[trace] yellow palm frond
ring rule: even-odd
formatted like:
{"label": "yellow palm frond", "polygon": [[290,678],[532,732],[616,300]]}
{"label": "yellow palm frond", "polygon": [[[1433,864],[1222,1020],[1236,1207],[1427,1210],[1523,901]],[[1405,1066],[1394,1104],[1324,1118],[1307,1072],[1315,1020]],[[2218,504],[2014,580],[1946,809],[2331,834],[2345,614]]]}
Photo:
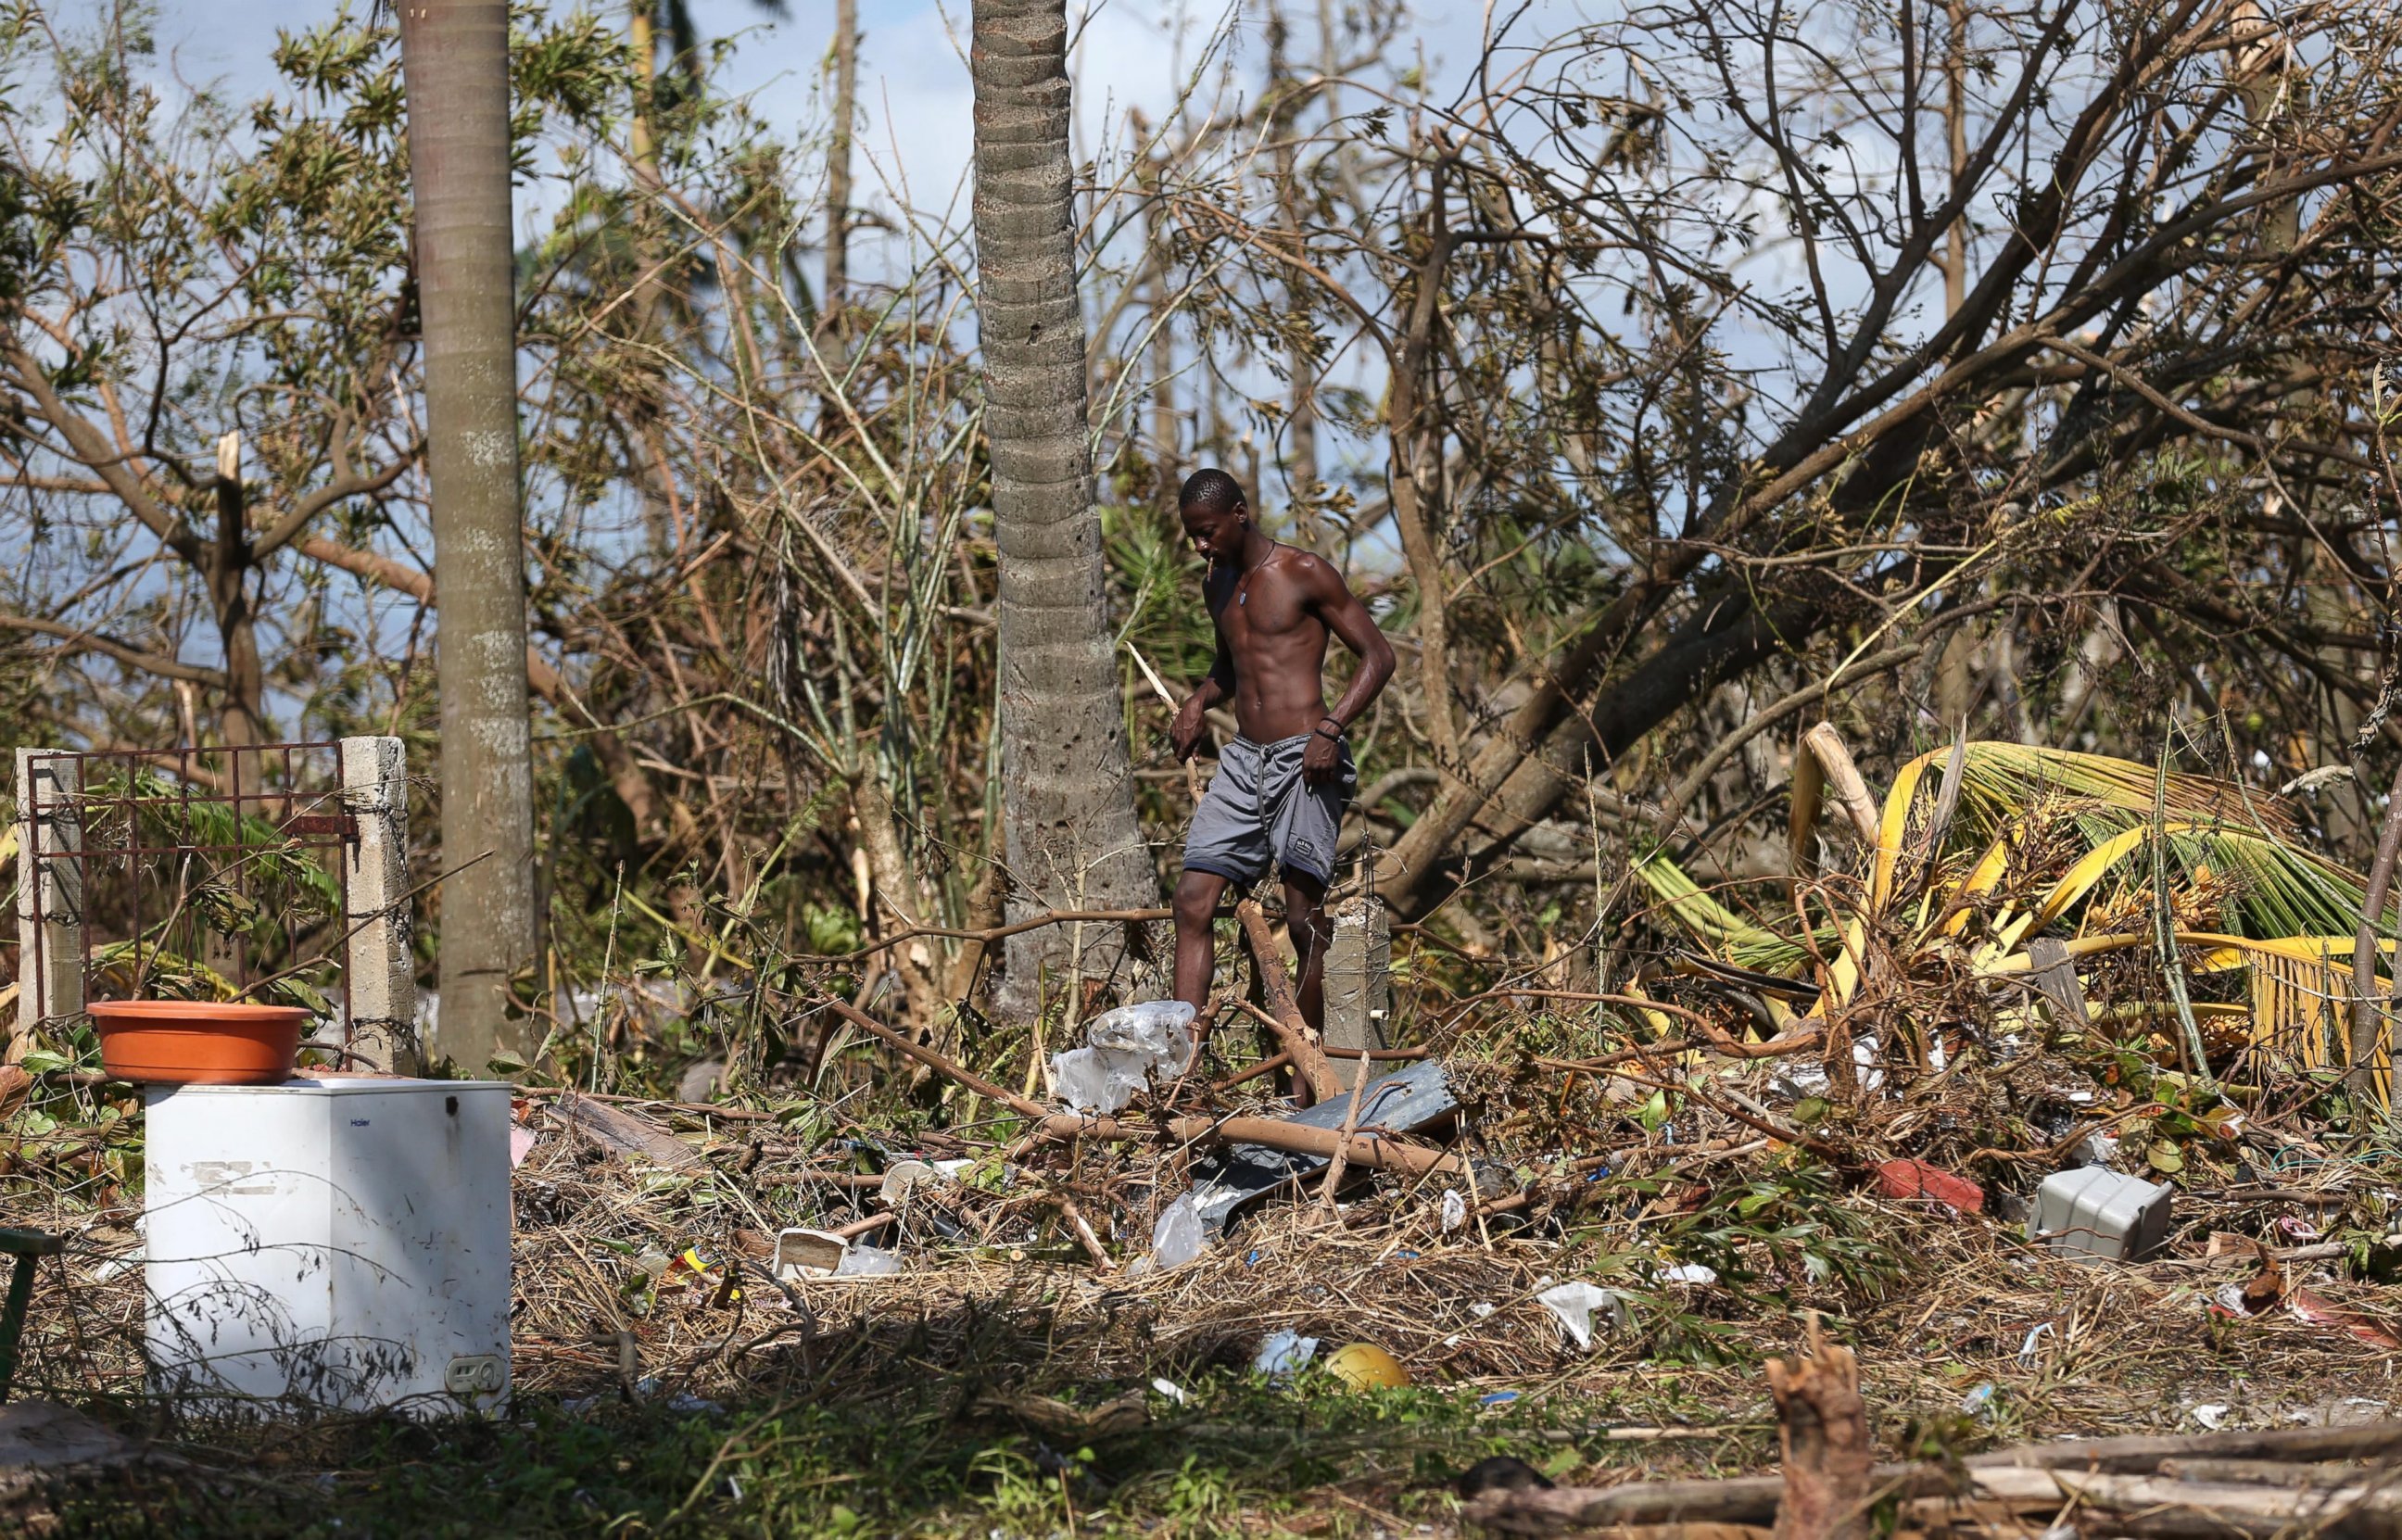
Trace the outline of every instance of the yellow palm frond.
{"label": "yellow palm frond", "polygon": [[[2349,1024],[2352,1003],[2359,997],[2352,978],[2354,938],[2348,936],[2246,937],[2216,932],[2184,931],[2175,935],[2176,945],[2191,954],[2188,966],[2195,975],[2249,969],[2249,1052],[2279,1066],[2309,1072],[2351,1068]],[[2122,933],[2077,937],[2063,943],[2071,961],[2153,946],[2150,934]],[[2390,1023],[2368,1066],[2376,1094],[2382,1100],[2390,1092]],[[2029,972],[2034,968],[2029,953],[2021,952],[1988,962],[1980,971],[1995,976]],[[2394,969],[2394,942],[2380,943],[2377,965],[2389,981]],[[2373,983],[2381,1010],[2391,983]]]}
{"label": "yellow palm frond", "polygon": [[[2296,832],[2290,815],[2273,799],[2246,795],[2243,788],[2205,777],[2172,773],[2160,787],[2156,768],[2127,760],[2014,743],[1977,741],[1965,746],[1959,804],[1950,838],[1971,843],[1996,843],[2047,798],[2069,798],[2085,808],[2095,843],[2153,815],[2157,794],[2165,818],[2184,823],[2214,823],[2250,828],[2273,839],[2290,838]],[[1950,749],[1922,754],[1902,766],[1884,803],[1871,882],[1871,911],[1880,910],[1890,899],[1914,800],[1931,769],[1950,758]]]}

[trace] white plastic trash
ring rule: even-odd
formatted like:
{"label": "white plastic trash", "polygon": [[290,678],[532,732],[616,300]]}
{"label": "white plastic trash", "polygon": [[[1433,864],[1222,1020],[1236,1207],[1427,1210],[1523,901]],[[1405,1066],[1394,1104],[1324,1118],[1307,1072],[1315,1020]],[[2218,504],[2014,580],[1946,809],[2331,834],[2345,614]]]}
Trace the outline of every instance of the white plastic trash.
{"label": "white plastic trash", "polygon": [[1580,1350],[1591,1349],[1594,1339],[1594,1315],[1599,1311],[1612,1328],[1623,1324],[1627,1316],[1622,1298],[1618,1292],[1581,1281],[1558,1285],[1539,1294],[1536,1299],[1556,1318],[1563,1330]]}
{"label": "white plastic trash", "polygon": [[1108,1115],[1121,1110],[1135,1093],[1154,1079],[1170,1079],[1188,1069],[1194,1058],[1194,1044],[1189,1029],[1195,1013],[1188,1003],[1169,999],[1123,1007],[1095,1018],[1087,1026],[1085,1046],[1054,1054],[1051,1065],[1054,1092],[1072,1110]]}
{"label": "white plastic trash", "polygon": [[1207,1235],[1193,1193],[1183,1194],[1161,1213],[1154,1228],[1153,1254],[1155,1268],[1164,1271],[1180,1267],[1199,1258],[1207,1244]]}
{"label": "white plastic trash", "polygon": [[936,1165],[923,1161],[906,1159],[894,1162],[885,1170],[878,1194],[887,1206],[896,1208],[905,1202],[912,1189],[921,1183],[939,1185],[954,1178]]}
{"label": "white plastic trash", "polygon": [[1050,1067],[1053,1089],[1062,1103],[1075,1111],[1106,1115],[1117,1113],[1146,1082],[1143,1062],[1137,1056],[1094,1048],[1080,1048],[1055,1054]]}
{"label": "white plastic trash", "polygon": [[898,1274],[902,1270],[900,1259],[894,1253],[876,1247],[854,1243],[845,1251],[835,1271],[835,1276],[866,1276]]}
{"label": "white plastic trash", "polygon": [[1093,1019],[1086,1030],[1088,1046],[1139,1055],[1169,1076],[1182,1073],[1191,1064],[1194,1048],[1190,1028],[1196,1013],[1188,1002],[1166,999],[1122,1007]]}
{"label": "white plastic trash", "polygon": [[1253,1371],[1275,1379],[1284,1379],[1306,1368],[1314,1358],[1319,1339],[1301,1336],[1288,1328],[1271,1334],[1263,1341],[1254,1361]]}
{"label": "white plastic trash", "polygon": [[2055,1253],[2085,1259],[2139,1260],[2162,1245],[2168,1234],[2174,1189],[2096,1165],[2061,1171],[2045,1179],[2036,1192],[2025,1231],[2030,1241],[2046,1241]]}

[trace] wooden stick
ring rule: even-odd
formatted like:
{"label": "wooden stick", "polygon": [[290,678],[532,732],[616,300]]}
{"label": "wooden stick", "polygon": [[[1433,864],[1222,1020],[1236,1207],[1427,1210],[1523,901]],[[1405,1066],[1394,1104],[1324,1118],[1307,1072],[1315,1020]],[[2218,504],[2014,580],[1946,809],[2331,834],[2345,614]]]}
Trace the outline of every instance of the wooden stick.
{"label": "wooden stick", "polygon": [[[2140,1436],[2025,1446],[1969,1457],[1963,1463],[1971,1482],[1967,1493],[1955,1492],[1951,1477],[1937,1466],[1884,1464],[1871,1471],[1873,1495],[1909,1500],[1963,1496],[2055,1510],[2072,1495],[2091,1506],[2204,1507],[2228,1536],[2271,1533],[2259,1528],[2260,1488],[2155,1479],[2147,1475],[2170,1459],[2207,1458],[2275,1460],[2374,1459],[2402,1449],[2402,1422],[2353,1426],[2225,1432],[2178,1437]],[[1628,1484],[1621,1487],[1485,1493],[1466,1506],[1470,1520],[1514,1533],[1547,1533],[1568,1528],[1676,1522],[1760,1523],[1774,1516],[1785,1486],[1782,1476]],[[2352,1502],[2381,1511],[2402,1505],[2402,1491],[2366,1493],[2357,1486],[2299,1493],[2264,1489],[2288,1505],[2283,1524],[2303,1516],[2290,1510],[2298,1494],[2329,1516]],[[2142,1531],[2165,1535],[2203,1533],[2207,1524]]]}
{"label": "wooden stick", "polygon": [[[1163,705],[1167,708],[1172,721],[1180,708],[1162,678],[1129,639],[1125,643],[1127,651]],[[1189,757],[1182,761],[1189,793],[1196,808],[1204,797],[1204,787],[1197,763]]]}
{"label": "wooden stick", "polygon": [[1084,1215],[1072,1199],[1060,1195],[1050,1200],[1072,1229],[1080,1243],[1093,1259],[1097,1269],[1105,1272],[1115,1271],[1116,1265],[1104,1249]]}
{"label": "wooden stick", "polygon": [[796,1187],[819,1182],[831,1187],[866,1189],[880,1189],[885,1179],[881,1175],[843,1172],[799,1171],[761,1173],[752,1176],[752,1185],[764,1187]]}
{"label": "wooden stick", "polygon": [[[1164,1126],[1166,1134],[1182,1143],[1234,1142],[1254,1144],[1290,1153],[1333,1157],[1341,1148],[1348,1163],[1421,1176],[1431,1174],[1465,1176],[1465,1164],[1456,1156],[1378,1133],[1356,1134],[1346,1142],[1337,1131],[1254,1117],[1202,1118],[1174,1118]],[[1073,1113],[1052,1113],[1040,1125],[1042,1137],[1063,1142],[1080,1138],[1128,1141],[1156,1139],[1162,1130]]]}
{"label": "wooden stick", "polygon": [[867,1233],[890,1224],[899,1217],[895,1214],[888,1212],[876,1215],[825,1232],[849,1239]]}
{"label": "wooden stick", "polygon": [[1321,1213],[1330,1216],[1334,1213],[1337,1190],[1348,1162],[1348,1149],[1358,1126],[1360,1107],[1367,1099],[1369,1059],[1364,1050],[1360,1056],[1359,1071],[1346,1107],[1336,1146],[1321,1188],[1319,1208]]}
{"label": "wooden stick", "polygon": [[1249,945],[1274,1020],[1270,1024],[1318,1101],[1330,1100],[1344,1093],[1344,1088],[1320,1047],[1318,1035],[1302,1017],[1295,998],[1291,980],[1275,948],[1263,913],[1255,900],[1246,898],[1237,903],[1235,910]]}
{"label": "wooden stick", "polygon": [[[1879,1466],[1869,1497],[1933,1505],[1983,1504],[2012,1512],[2053,1513],[2069,1504],[2113,1513],[2103,1531],[2172,1540],[2268,1540],[2281,1533],[2326,1529],[2354,1533],[2363,1517],[2381,1521],[2371,1533],[2389,1533],[2394,1516],[2402,1510],[2402,1492],[2364,1480],[2323,1490],[2196,1482],[2055,1468],[1968,1467],[1957,1490],[1951,1476],[1938,1466]],[[1631,1484],[1614,1488],[1563,1488],[1486,1492],[1466,1506],[1462,1516],[1487,1528],[1522,1535],[1661,1523],[1757,1524],[1775,1511],[1784,1488],[1781,1477]]]}
{"label": "wooden stick", "polygon": [[978,1077],[934,1050],[920,1045],[839,999],[821,996],[816,1003],[819,1008],[832,1011],[844,1021],[978,1093],[1035,1120],[1051,1117],[1053,1109]]}
{"label": "wooden stick", "polygon": [[1829,722],[1820,722],[1804,734],[1803,743],[1823,771],[1828,784],[1860,838],[1873,848],[1878,839],[1881,819],[1874,800],[1836,730]]}
{"label": "wooden stick", "polygon": [[2178,1480],[2216,1484],[2259,1484],[2284,1487],[2311,1486],[2325,1489],[2361,1479],[2369,1473],[2352,1462],[2302,1462],[2178,1456],[2160,1462],[2159,1475]]}
{"label": "wooden stick", "polygon": [[2369,1459],[2402,1451],[2402,1422],[2388,1421],[2350,1426],[2227,1431],[2189,1436],[2136,1436],[2020,1447],[1969,1457],[1965,1464],[1972,1467],[2078,1468],[2130,1474],[2155,1470],[2161,1460],[2175,1457],[2305,1460]]}

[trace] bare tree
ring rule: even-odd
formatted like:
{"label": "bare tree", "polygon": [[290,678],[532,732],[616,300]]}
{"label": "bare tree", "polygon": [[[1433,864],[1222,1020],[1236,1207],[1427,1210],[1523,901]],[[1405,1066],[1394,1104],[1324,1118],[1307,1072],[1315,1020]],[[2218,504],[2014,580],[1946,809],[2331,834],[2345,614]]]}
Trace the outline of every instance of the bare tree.
{"label": "bare tree", "polygon": [[[296,619],[293,550],[346,507],[383,497],[413,465],[416,448],[389,386],[407,361],[393,331],[400,232],[384,214],[396,189],[386,134],[333,147],[326,114],[268,115],[261,143],[236,150],[208,109],[162,117],[122,67],[137,44],[110,18],[62,87],[84,105],[77,134],[42,134],[13,117],[0,128],[22,185],[58,189],[89,179],[94,190],[9,267],[0,343],[0,487],[21,499],[29,555],[54,530],[85,524],[87,574],[0,616],[0,629],[46,639],[48,658],[102,657],[130,677],[187,691],[193,730],[212,715],[222,744],[250,746],[269,736],[269,675],[279,624]],[[267,201],[291,210],[282,221],[244,220],[239,211]],[[199,637],[183,627],[186,592],[198,601]]]}

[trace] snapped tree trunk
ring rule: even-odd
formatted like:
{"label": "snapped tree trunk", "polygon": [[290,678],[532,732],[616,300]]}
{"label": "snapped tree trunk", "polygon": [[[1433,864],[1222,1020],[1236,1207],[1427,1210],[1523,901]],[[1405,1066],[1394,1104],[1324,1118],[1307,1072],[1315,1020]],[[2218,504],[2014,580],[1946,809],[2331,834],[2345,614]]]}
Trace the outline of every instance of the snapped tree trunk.
{"label": "snapped tree trunk", "polygon": [[[999,569],[998,614],[1003,831],[1012,918],[1050,908],[1133,906],[1155,901],[1156,881],[1136,824],[1125,717],[1105,605],[1100,518],[1093,498],[1087,419],[1085,348],[1076,280],[1064,0],[975,0],[973,15],[975,186],[973,213]],[[1038,972],[1065,962],[1066,939],[1054,926],[1009,941],[1003,1009],[1022,1010],[1036,1002]],[[1087,971],[1109,964],[1115,948],[1090,945],[1084,955]]]}
{"label": "snapped tree trunk", "polygon": [[416,267],[423,337],[429,474],[438,591],[437,679],[440,699],[440,1011],[433,1052],[480,1073],[497,1048],[524,1052],[520,1022],[510,1015],[510,982],[536,958],[524,569],[518,471],[506,0],[401,0],[400,12],[412,182]]}
{"label": "snapped tree trunk", "polygon": [[1443,470],[1439,404],[1428,399],[1425,376],[1442,321],[1440,299],[1455,237],[1448,227],[1443,168],[1437,166],[1427,217],[1429,248],[1415,275],[1415,292],[1395,350],[1387,395],[1388,483],[1393,521],[1419,600],[1417,626],[1421,696],[1428,735],[1438,768],[1456,778],[1465,764],[1455,709],[1442,540],[1433,517],[1439,511]]}
{"label": "snapped tree trunk", "polygon": [[226,686],[221,721],[222,741],[229,749],[255,746],[264,740],[264,680],[249,578],[253,564],[246,497],[240,472],[240,437],[231,433],[219,438],[214,494],[217,506],[217,540],[204,574],[223,653]]}
{"label": "snapped tree trunk", "polygon": [[1166,254],[1170,245],[1163,196],[1167,160],[1163,154],[1149,154],[1138,173],[1145,203],[1145,239],[1152,250],[1148,285],[1152,452],[1156,459],[1158,479],[1155,502],[1170,529],[1176,528],[1180,488],[1180,431],[1175,392],[1175,337],[1171,323],[1176,301]]}
{"label": "snapped tree trunk", "polygon": [[856,0],[836,0],[834,50],[834,93],[833,124],[827,153],[827,229],[820,317],[820,331],[839,336],[839,317],[848,292],[848,241],[852,194],[852,139],[856,119],[858,19]]}
{"label": "snapped tree trunk", "polygon": [[[1306,291],[1298,274],[1287,273],[1286,307],[1297,328],[1288,344],[1288,428],[1284,472],[1293,513],[1291,522],[1296,539],[1332,560],[1341,555],[1328,543],[1315,502],[1318,464],[1315,408],[1316,363],[1312,347],[1299,323],[1307,320]],[[1298,171],[1297,122],[1308,88],[1293,78],[1288,66],[1289,27],[1281,7],[1271,3],[1267,21],[1271,150],[1278,191],[1278,219],[1295,253],[1305,251],[1304,192]]]}

